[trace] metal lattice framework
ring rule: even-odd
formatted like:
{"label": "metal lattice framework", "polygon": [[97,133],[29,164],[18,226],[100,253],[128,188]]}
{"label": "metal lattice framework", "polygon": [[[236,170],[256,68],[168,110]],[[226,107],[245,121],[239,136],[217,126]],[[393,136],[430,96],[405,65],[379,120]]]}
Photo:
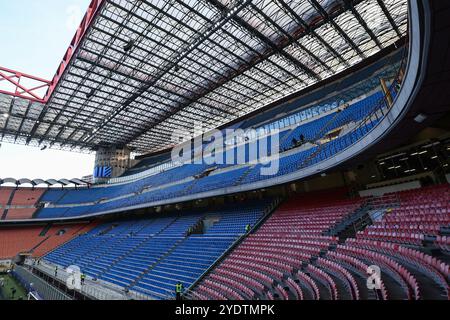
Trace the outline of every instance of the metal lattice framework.
{"label": "metal lattice framework", "polygon": [[337,73],[376,53],[407,34],[407,0],[151,0],[93,0],[91,5],[51,85],[43,102],[0,94],[0,138],[5,141],[35,145],[45,144],[55,148],[89,150],[100,146],[127,145],[142,153],[164,149],[172,145],[171,135],[174,130],[182,128],[192,132],[195,123],[201,122],[204,130],[215,128]]}

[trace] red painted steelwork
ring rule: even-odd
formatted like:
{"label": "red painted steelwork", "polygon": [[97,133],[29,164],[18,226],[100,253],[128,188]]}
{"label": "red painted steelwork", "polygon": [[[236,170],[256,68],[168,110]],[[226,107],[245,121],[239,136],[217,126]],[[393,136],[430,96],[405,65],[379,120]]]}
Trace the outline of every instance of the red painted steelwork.
{"label": "red painted steelwork", "polygon": [[[47,80],[24,73],[10,69],[6,68],[0,66],[0,84],[4,81],[9,82],[9,87],[13,86],[13,90],[2,88],[0,85],[0,93],[6,94],[26,99],[37,102],[45,103],[46,101],[44,95],[38,93],[38,91],[43,88],[50,88],[51,82]],[[31,82],[34,84],[31,86],[23,83],[24,79],[27,82]]]}
{"label": "red painted steelwork", "polygon": [[59,80],[63,74],[77,48],[90,25],[98,10],[102,4],[106,0],[92,0],[87,11],[70,44],[70,45],[65,54],[62,61],[59,66],[56,73],[53,78],[50,86],[44,98],[45,101],[47,102],[54,90]]}
{"label": "red painted steelwork", "polygon": [[[46,80],[24,73],[2,67],[0,67],[0,81],[7,81],[10,88],[13,84],[14,90],[0,88],[0,93],[22,98],[32,101],[43,103],[47,103],[49,99],[70,61],[73,55],[90,25],[98,10],[105,0],[92,0],[87,11],[70,44],[58,68],[56,73],[51,81]],[[30,87],[21,82],[24,79],[37,84]],[[43,88],[47,88],[46,94],[39,94],[37,91]]]}

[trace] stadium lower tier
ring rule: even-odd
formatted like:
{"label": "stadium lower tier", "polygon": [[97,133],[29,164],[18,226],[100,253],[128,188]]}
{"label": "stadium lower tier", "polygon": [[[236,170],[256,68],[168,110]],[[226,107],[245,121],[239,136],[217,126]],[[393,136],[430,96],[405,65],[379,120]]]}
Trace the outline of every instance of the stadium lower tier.
{"label": "stadium lower tier", "polygon": [[[449,299],[449,282],[448,247],[439,243],[450,221],[450,189],[448,185],[390,194],[381,205],[374,206],[368,199],[345,200],[325,199],[323,195],[297,197],[285,203],[254,233],[250,235],[238,246],[188,294],[191,299],[332,299]],[[342,234],[356,226],[352,222],[366,218],[372,225],[357,233],[356,239],[351,237],[345,238]],[[374,211],[383,213],[380,221],[371,221],[370,217]],[[368,287],[367,283],[371,278],[376,279],[373,287]],[[429,254],[439,252],[439,259]],[[381,277],[375,278],[371,270]]]}
{"label": "stadium lower tier", "polygon": [[0,227],[0,259],[10,259],[21,253],[35,257],[39,257],[43,255],[64,243],[81,234],[90,230],[94,225],[94,223],[79,223],[75,224],[54,225],[50,224],[44,226],[20,227]]}
{"label": "stadium lower tier", "polygon": [[150,219],[128,220],[100,224],[89,232],[56,249],[44,257],[47,261],[65,267],[76,265],[89,276],[95,279],[100,279],[149,296],[154,299],[161,299],[173,297],[175,284],[180,280],[186,288],[192,284],[240,237],[245,233],[247,225],[255,225],[263,216],[268,204],[266,200],[256,204],[247,204],[238,209],[225,207],[221,210],[205,212],[186,212],[182,214]]}
{"label": "stadium lower tier", "polygon": [[[64,268],[75,264],[91,278],[101,280],[154,299],[169,299],[174,297],[175,283],[182,282],[186,299],[328,299],[332,300],[385,299],[449,299],[449,258],[450,186],[446,184],[382,195],[381,197],[348,198],[346,188],[296,195],[285,201],[273,212],[269,210],[275,204],[270,200],[229,204],[218,208],[169,213],[151,218],[132,218],[87,224],[64,227],[66,238],[57,238],[63,226],[32,227],[0,230],[3,257],[11,257],[25,250],[36,256],[44,255],[42,260]],[[253,231],[247,232],[248,225],[254,227]],[[53,236],[42,243],[46,235]]]}

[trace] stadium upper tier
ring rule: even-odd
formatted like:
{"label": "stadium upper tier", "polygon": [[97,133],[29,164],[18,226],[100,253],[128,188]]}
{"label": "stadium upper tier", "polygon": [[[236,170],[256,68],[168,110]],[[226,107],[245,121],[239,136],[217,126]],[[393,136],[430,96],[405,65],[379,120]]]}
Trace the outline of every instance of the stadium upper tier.
{"label": "stadium upper tier", "polygon": [[[140,154],[166,149],[174,144],[171,138],[172,130],[181,128],[191,132],[196,122],[202,122],[206,130],[219,127],[339,73],[374,55],[406,36],[408,23],[408,2],[404,0],[305,0],[297,1],[275,0],[243,0],[235,1],[213,0],[173,1],[93,0],[53,79],[49,81],[30,76],[26,79],[41,82],[28,88],[23,80],[25,73],[0,68],[0,82],[13,87],[5,89],[0,86],[0,114],[8,115],[0,118],[0,140],[4,141],[72,150],[94,150],[99,147],[129,146]],[[34,88],[47,88],[42,96],[36,96]]]}
{"label": "stadium upper tier", "polygon": [[[287,136],[283,139],[284,149],[287,149],[295,136],[291,130],[321,115],[325,115],[337,109],[342,103],[349,102],[362,96],[373,90],[380,88],[380,79],[393,79],[398,71],[401,58],[402,51],[398,51],[393,57],[391,56],[380,59],[374,63],[367,67],[356,71],[340,79],[306,94],[275,106],[266,111],[257,114],[249,118],[235,124],[230,128],[247,130],[252,129],[261,130],[263,134],[270,133],[271,130],[277,129],[281,131],[281,135],[292,133],[289,140]],[[171,156],[170,152],[166,152],[161,154],[142,159],[139,163],[125,172],[123,176],[133,175],[151,168],[160,167],[169,167]]]}
{"label": "stadium upper tier", "polygon": [[[208,164],[204,158],[199,164],[189,163],[170,166],[161,172],[150,169],[139,174],[143,177],[127,182],[81,189],[48,189],[39,202],[45,204],[34,217],[43,218],[72,217],[117,211],[136,206],[145,206],[166,200],[175,201],[183,197],[194,195],[204,196],[205,192],[216,191],[238,186],[253,186],[256,182],[269,181],[299,171],[334,156],[346,148],[356,143],[371,131],[390,108],[379,86],[380,77],[395,85],[397,73],[401,65],[401,52],[388,56],[377,64],[378,68],[368,67],[362,81],[351,82],[342,80],[350,86],[337,89],[322,100],[316,101],[306,108],[300,105],[300,110],[292,110],[292,114],[282,119],[290,118],[295,120],[295,115],[310,114],[310,116],[297,116],[299,121],[280,129],[279,144],[280,153],[270,149],[271,155],[265,159],[265,163],[251,161],[248,150],[254,141],[258,142],[257,147],[263,149],[262,141],[249,139],[240,146],[230,146],[217,156],[224,158],[231,154],[237,158],[238,150],[245,150],[245,163],[228,162]],[[262,135],[269,135],[270,139],[264,140],[265,144],[275,139],[272,132],[265,130]],[[392,84],[390,94],[395,99],[397,89]],[[272,124],[261,124],[261,128],[270,128]],[[343,100],[342,96],[347,96],[349,100]],[[124,176],[127,179],[134,176]]]}

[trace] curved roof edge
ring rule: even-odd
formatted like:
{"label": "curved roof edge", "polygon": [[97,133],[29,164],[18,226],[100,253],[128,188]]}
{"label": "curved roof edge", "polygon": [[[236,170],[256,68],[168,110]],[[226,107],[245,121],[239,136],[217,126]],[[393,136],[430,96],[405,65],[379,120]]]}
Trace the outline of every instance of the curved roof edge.
{"label": "curved roof edge", "polygon": [[71,180],[65,179],[59,179],[61,180],[51,179],[46,180],[42,179],[33,179],[33,180],[26,178],[17,179],[13,178],[0,178],[0,188],[4,184],[8,183],[17,185],[17,187],[28,184],[33,186],[33,187],[44,184],[48,186],[59,185],[65,186],[69,185],[82,186],[89,186],[92,184],[77,178],[69,179]]}

